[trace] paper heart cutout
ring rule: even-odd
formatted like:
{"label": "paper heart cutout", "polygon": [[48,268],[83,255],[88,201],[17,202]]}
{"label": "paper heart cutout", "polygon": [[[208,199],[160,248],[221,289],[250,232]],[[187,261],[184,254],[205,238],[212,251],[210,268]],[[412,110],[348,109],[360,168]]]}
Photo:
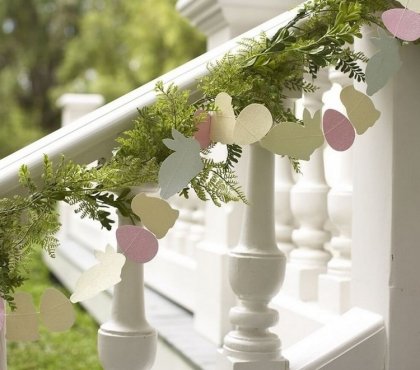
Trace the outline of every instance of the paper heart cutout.
{"label": "paper heart cutout", "polygon": [[211,127],[211,116],[209,113],[202,110],[197,110],[195,113],[195,118],[198,120],[196,125],[197,129],[194,135],[194,137],[200,144],[201,149],[205,149],[209,147],[211,143],[210,133]]}
{"label": "paper heart cutout", "polygon": [[47,288],[41,297],[40,312],[41,319],[44,325],[52,332],[60,332],[65,331],[72,327],[75,321],[75,314],[73,306],[64,294],[53,288]]}
{"label": "paper heart cutout", "polygon": [[420,36],[420,14],[409,9],[403,9],[398,8],[385,11],[382,15],[382,19],[387,29],[395,36],[402,40],[407,41],[416,41]]}
{"label": "paper heart cutout", "polygon": [[129,259],[138,263],[146,263],[153,259],[157,253],[158,249],[158,242],[155,236],[150,232],[142,227],[130,225],[122,225],[116,231],[116,235],[119,247],[122,252]]}
{"label": "paper heart cutout", "polygon": [[337,111],[332,109],[328,109],[324,114],[323,121],[323,130],[325,138],[328,144],[334,149],[338,151],[345,151],[351,147],[355,139],[355,130],[350,121],[344,115]]}
{"label": "paper heart cutout", "polygon": [[169,203],[162,199],[154,197],[148,197],[145,193],[140,193],[134,197],[131,203],[131,207],[134,213],[139,216],[143,225],[149,230],[159,239],[163,238],[167,233],[170,228],[174,225],[179,215],[179,211],[172,208]]}
{"label": "paper heart cutout", "polygon": [[81,275],[76,284],[75,290],[69,300],[74,303],[88,299],[93,297],[99,293],[113,286],[121,281],[121,271],[126,259],[126,257],[120,253],[117,253],[114,248],[108,245],[106,248],[105,252],[99,251],[95,251],[95,256],[99,263],[90,268]]}
{"label": "paper heart cutout", "polygon": [[14,301],[16,305],[15,311],[9,313],[6,317],[6,339],[10,341],[35,341],[39,339],[38,322],[38,315],[34,305],[32,296],[28,293],[24,292],[17,292],[14,296]]}

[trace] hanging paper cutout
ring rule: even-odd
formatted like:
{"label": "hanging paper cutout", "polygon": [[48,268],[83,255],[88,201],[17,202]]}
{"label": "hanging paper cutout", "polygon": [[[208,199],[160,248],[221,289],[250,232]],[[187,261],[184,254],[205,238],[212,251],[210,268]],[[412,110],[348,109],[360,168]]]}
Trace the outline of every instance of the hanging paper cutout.
{"label": "hanging paper cutout", "polygon": [[262,139],[268,132],[272,126],[273,120],[270,112],[263,104],[250,104],[241,111],[236,120],[233,135],[233,143],[240,145],[248,145],[256,142]]}
{"label": "hanging paper cutout", "polygon": [[52,332],[60,332],[65,331],[72,327],[75,321],[75,314],[73,306],[64,294],[53,288],[47,288],[41,297],[40,312],[41,319],[44,325]]}
{"label": "hanging paper cutout", "polygon": [[332,109],[329,109],[325,111],[323,119],[323,129],[325,138],[327,142],[334,150],[341,151],[345,151],[351,147],[355,139],[355,130],[350,121],[344,115],[337,111]]}
{"label": "hanging paper cutout", "polygon": [[218,109],[214,114],[212,118],[211,128],[210,133],[211,140],[214,142],[219,142],[223,144],[233,144],[233,133],[236,122],[235,114],[231,103],[233,99],[227,93],[221,92],[216,96],[215,101],[215,105]]}
{"label": "hanging paper cutout", "polygon": [[263,147],[276,154],[283,155],[304,160],[309,160],[311,154],[324,143],[324,139],[321,128],[321,114],[318,110],[312,118],[309,111],[305,108],[303,116],[304,127],[294,122],[286,122],[275,125],[261,141]]}
{"label": "hanging paper cutout", "polygon": [[385,11],[382,15],[382,19],[387,29],[395,36],[402,40],[407,41],[416,41],[420,36],[420,14],[411,10],[407,9],[392,9]]}
{"label": "hanging paper cutout", "polygon": [[341,92],[340,97],[342,102],[346,109],[348,118],[356,130],[357,134],[360,135],[364,133],[368,128],[373,126],[375,122],[379,119],[380,113],[375,107],[371,99],[366,95],[357,90],[352,86],[346,86]]}
{"label": "hanging paper cutout", "polygon": [[399,51],[400,47],[398,40],[393,37],[391,37],[381,28],[379,28],[379,38],[372,38],[372,42],[378,47],[379,52],[371,57],[368,62],[365,70],[367,89],[367,94],[371,96],[381,89],[398,71],[402,64]]}
{"label": "hanging paper cutout", "polygon": [[159,239],[163,238],[167,233],[170,228],[174,225],[179,215],[179,211],[172,208],[169,203],[162,199],[154,197],[148,197],[145,193],[140,193],[134,197],[131,203],[131,207],[134,213],[139,216],[143,225],[149,230]]}
{"label": "hanging paper cutout", "polygon": [[0,332],[3,328],[3,327],[5,319],[5,312],[4,301],[1,297],[0,299]]}
{"label": "hanging paper cutout", "polygon": [[272,126],[273,120],[270,111],[264,105],[254,103],[247,106],[240,112],[236,119],[233,108],[231,103],[232,99],[227,93],[223,92],[218,94],[215,100],[215,104],[219,110],[215,112],[212,120],[211,131],[211,139],[215,142],[219,142],[223,144],[231,144],[246,145],[254,143],[262,139],[268,132]]}
{"label": "hanging paper cutout", "polygon": [[88,299],[93,297],[97,294],[115,285],[121,281],[121,270],[126,260],[125,256],[115,251],[114,248],[108,245],[106,248],[105,252],[99,251],[95,251],[95,257],[100,262],[83,273],[77,282],[75,290],[69,300],[74,303]]}
{"label": "hanging paper cutout", "polygon": [[194,117],[198,117],[197,127],[197,131],[195,132],[194,137],[200,144],[201,149],[205,149],[209,147],[211,143],[210,133],[211,127],[211,115],[208,113],[202,110],[197,110]]}
{"label": "hanging paper cutout", "polygon": [[400,2],[402,5],[402,6],[407,8],[411,10],[416,12],[420,12],[420,0],[400,0]]}
{"label": "hanging paper cutout", "polygon": [[29,293],[23,292],[17,292],[14,296],[14,301],[16,305],[15,311],[11,312],[6,315],[6,339],[10,341],[35,341],[39,339],[38,324],[38,314],[35,308],[32,297]]}
{"label": "hanging paper cutout", "polygon": [[182,190],[203,168],[203,163],[200,156],[200,145],[194,138],[187,138],[175,129],[172,129],[173,140],[171,139],[164,139],[163,142],[168,148],[175,151],[164,160],[159,171],[159,185],[161,189],[160,194],[162,198],[166,199]]}
{"label": "hanging paper cutout", "polygon": [[127,258],[138,263],[145,263],[154,258],[158,250],[158,242],[155,236],[150,232],[142,227],[130,225],[122,225],[116,231],[116,235],[119,247]]}

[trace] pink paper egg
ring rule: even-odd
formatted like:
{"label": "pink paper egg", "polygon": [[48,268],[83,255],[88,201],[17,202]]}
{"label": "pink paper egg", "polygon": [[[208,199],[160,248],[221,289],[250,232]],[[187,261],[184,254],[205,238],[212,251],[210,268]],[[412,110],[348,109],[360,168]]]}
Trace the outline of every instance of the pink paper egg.
{"label": "pink paper egg", "polygon": [[385,11],[382,15],[382,19],[386,27],[391,33],[397,37],[402,40],[409,41],[414,41],[420,38],[420,14],[408,9],[392,9]]}
{"label": "pink paper egg", "polygon": [[155,236],[150,232],[142,227],[130,225],[122,225],[116,231],[116,236],[119,248],[124,255],[129,259],[138,263],[146,263],[153,259],[157,253],[158,249],[158,242]]}
{"label": "pink paper egg", "polygon": [[201,116],[201,120],[197,123],[197,128],[199,129],[195,132],[194,137],[200,144],[201,149],[206,149],[211,143],[210,135],[211,121],[211,115],[202,110],[198,110],[195,112],[195,116]]}
{"label": "pink paper egg", "polygon": [[324,114],[323,121],[323,130],[325,138],[328,143],[334,150],[341,151],[345,151],[351,147],[355,139],[355,132],[354,128],[349,120],[341,113],[337,111],[332,109],[328,109]]}

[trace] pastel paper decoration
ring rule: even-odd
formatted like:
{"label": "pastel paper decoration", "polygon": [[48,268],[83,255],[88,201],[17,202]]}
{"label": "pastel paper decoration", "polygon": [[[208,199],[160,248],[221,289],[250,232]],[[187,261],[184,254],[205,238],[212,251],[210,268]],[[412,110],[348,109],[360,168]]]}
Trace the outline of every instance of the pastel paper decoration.
{"label": "pastel paper decoration", "polygon": [[227,93],[221,92],[216,96],[215,101],[215,105],[218,109],[214,114],[212,118],[211,128],[210,133],[211,140],[215,142],[219,142],[223,144],[233,144],[233,132],[236,122],[235,114],[231,103],[233,99]]}
{"label": "pastel paper decoration", "polygon": [[170,228],[174,225],[179,215],[179,211],[172,208],[169,203],[162,199],[148,196],[144,193],[140,193],[134,197],[131,203],[131,207],[134,213],[139,216],[143,225],[149,230],[159,239],[163,238],[167,233]]}
{"label": "pastel paper decoration", "polygon": [[201,149],[205,149],[209,147],[211,143],[210,133],[211,125],[211,115],[208,113],[202,110],[197,110],[194,117],[198,117],[197,127],[197,131],[195,132],[194,137],[200,144]]}
{"label": "pastel paper decoration", "polygon": [[323,129],[325,138],[328,144],[334,149],[338,151],[345,151],[351,147],[355,139],[355,132],[354,128],[349,120],[344,115],[337,111],[332,109],[329,109],[325,111],[323,119]]}
{"label": "pastel paper decoration", "polygon": [[233,143],[240,145],[248,145],[256,142],[263,138],[268,132],[272,126],[273,120],[270,111],[263,105],[254,103],[245,107],[239,114],[237,118],[233,133]]}
{"label": "pastel paper decoration", "polygon": [[17,292],[14,296],[14,301],[16,305],[16,310],[7,314],[6,317],[6,339],[10,341],[35,341],[39,339],[38,322],[38,315],[35,308],[32,297],[29,293],[23,292]]}
{"label": "pastel paper decoration", "polygon": [[340,97],[342,102],[346,109],[348,118],[356,130],[357,134],[360,135],[362,134],[378,120],[380,116],[380,112],[376,109],[372,101],[368,96],[357,90],[352,86],[346,86],[341,92]]}
{"label": "pastel paper decoration", "polygon": [[379,52],[371,57],[368,62],[365,70],[367,89],[367,93],[370,97],[385,86],[389,79],[393,77],[397,73],[400,68],[402,63],[401,61],[399,52],[400,44],[397,39],[391,37],[381,28],[379,28],[379,38],[372,38],[372,42],[378,47]]}
{"label": "pastel paper decoration", "polygon": [[319,147],[323,144],[324,140],[323,134],[321,128],[321,114],[318,110],[312,118],[309,111],[305,108],[303,116],[304,127],[294,122],[286,122],[275,125],[261,141],[261,145],[268,150],[276,154],[283,155],[304,160],[309,160],[311,154]]}
{"label": "pastel paper decoration", "polygon": [[161,190],[160,194],[162,198],[166,199],[180,191],[203,169],[203,163],[200,156],[200,144],[193,138],[187,138],[175,129],[172,129],[173,140],[171,139],[164,139],[163,142],[168,148],[175,151],[165,159],[162,164],[159,171],[158,179]]}
{"label": "pastel paper decoration", "polygon": [[154,258],[158,250],[158,242],[155,236],[150,232],[142,227],[130,225],[122,225],[116,231],[116,235],[119,247],[127,258],[138,263],[145,263]]}
{"label": "pastel paper decoration", "polygon": [[382,19],[387,29],[395,36],[402,40],[407,41],[414,41],[420,38],[420,14],[409,9],[401,9],[392,9],[385,11],[382,15]]}
{"label": "pastel paper decoration", "polygon": [[83,273],[76,284],[75,290],[69,300],[74,303],[88,299],[93,297],[97,294],[115,285],[121,281],[121,270],[126,260],[125,256],[115,251],[114,248],[108,245],[106,248],[105,252],[99,251],[95,251],[95,257],[100,262]]}
{"label": "pastel paper decoration", "polygon": [[420,0],[404,0],[406,1],[400,0],[400,3],[405,7],[411,10],[416,12],[420,12]]}
{"label": "pastel paper decoration", "polygon": [[72,327],[75,321],[75,314],[73,306],[64,294],[53,288],[47,288],[41,297],[40,312],[41,319],[44,325],[52,332],[58,332],[65,331]]}
{"label": "pastel paper decoration", "polygon": [[2,329],[4,324],[5,318],[5,312],[4,301],[1,297],[0,299],[0,332]]}

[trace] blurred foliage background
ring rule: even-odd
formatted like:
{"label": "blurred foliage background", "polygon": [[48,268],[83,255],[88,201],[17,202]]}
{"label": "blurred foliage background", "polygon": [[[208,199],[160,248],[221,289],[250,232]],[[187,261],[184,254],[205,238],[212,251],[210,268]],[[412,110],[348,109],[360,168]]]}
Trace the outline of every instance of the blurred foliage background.
{"label": "blurred foliage background", "polygon": [[55,103],[57,98],[65,92],[88,93],[101,93],[109,101],[143,84],[204,52],[205,48],[204,37],[200,35],[176,12],[174,0],[0,0],[0,158],[60,127],[60,112]]}

